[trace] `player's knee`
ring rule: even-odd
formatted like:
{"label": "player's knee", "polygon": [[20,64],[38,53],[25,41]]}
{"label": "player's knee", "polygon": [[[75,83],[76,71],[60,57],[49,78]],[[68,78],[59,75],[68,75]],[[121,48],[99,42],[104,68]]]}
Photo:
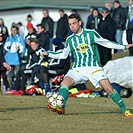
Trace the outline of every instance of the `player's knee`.
{"label": "player's knee", "polygon": [[61,86],[67,86],[67,83],[64,79],[61,83]]}
{"label": "player's knee", "polygon": [[107,88],[106,92],[109,94],[111,94],[115,91],[114,90],[112,87],[108,87],[110,88]]}

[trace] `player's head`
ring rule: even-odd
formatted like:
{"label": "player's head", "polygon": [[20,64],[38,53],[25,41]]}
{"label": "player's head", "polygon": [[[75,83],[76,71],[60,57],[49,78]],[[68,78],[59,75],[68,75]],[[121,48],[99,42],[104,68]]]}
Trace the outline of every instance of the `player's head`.
{"label": "player's head", "polygon": [[68,18],[68,23],[71,31],[76,34],[79,33],[80,33],[81,29],[81,26],[82,22],[80,17],[79,14],[75,13],[72,13]]}
{"label": "player's head", "polygon": [[30,45],[31,47],[34,51],[38,49],[39,44],[38,39],[34,38],[30,40]]}

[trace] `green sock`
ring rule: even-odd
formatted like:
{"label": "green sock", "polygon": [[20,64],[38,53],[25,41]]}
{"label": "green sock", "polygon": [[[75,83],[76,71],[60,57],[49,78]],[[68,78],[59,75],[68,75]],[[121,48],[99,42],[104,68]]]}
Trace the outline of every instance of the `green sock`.
{"label": "green sock", "polygon": [[109,95],[112,100],[121,108],[123,115],[124,113],[126,109],[126,108],[122,99],[120,96],[120,95],[115,89],[113,93]]}
{"label": "green sock", "polygon": [[59,90],[59,95],[62,95],[64,99],[64,103],[62,107],[63,108],[65,108],[67,99],[68,99],[68,87],[64,86],[62,86]]}

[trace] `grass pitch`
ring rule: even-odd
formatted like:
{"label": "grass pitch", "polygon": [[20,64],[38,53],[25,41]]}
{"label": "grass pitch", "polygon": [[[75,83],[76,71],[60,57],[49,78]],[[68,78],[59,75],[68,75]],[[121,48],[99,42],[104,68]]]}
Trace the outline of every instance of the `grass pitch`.
{"label": "grass pitch", "polygon": [[[4,95],[0,94],[0,133],[132,133],[133,131],[133,119],[129,119],[124,117],[121,113],[120,109],[114,104],[110,98],[102,98],[102,97],[91,99],[93,98],[69,98],[67,104],[66,111],[65,115],[59,115],[55,113],[48,110],[46,105],[47,105],[48,98],[47,98],[43,96],[22,96]],[[131,109],[133,113],[133,95],[132,97],[123,99],[128,109]]]}

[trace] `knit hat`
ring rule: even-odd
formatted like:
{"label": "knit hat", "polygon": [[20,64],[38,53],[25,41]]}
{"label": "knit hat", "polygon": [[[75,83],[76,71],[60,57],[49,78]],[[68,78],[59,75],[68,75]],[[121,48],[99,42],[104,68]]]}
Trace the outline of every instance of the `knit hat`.
{"label": "knit hat", "polygon": [[26,27],[28,28],[26,29],[34,28],[32,23],[29,22]]}
{"label": "knit hat", "polygon": [[58,38],[54,38],[53,40],[53,44],[56,45],[61,45],[62,43],[61,39],[57,37]]}

